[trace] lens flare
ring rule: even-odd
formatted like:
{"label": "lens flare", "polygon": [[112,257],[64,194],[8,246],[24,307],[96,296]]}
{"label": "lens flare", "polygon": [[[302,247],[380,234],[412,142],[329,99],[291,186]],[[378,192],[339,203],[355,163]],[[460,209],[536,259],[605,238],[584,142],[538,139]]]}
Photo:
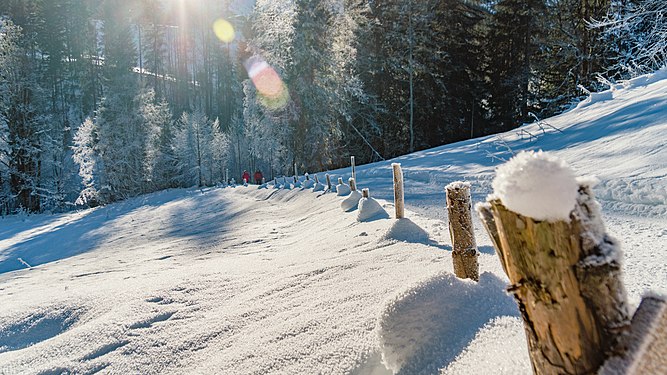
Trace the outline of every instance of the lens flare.
{"label": "lens flare", "polygon": [[235,31],[233,25],[229,22],[223,19],[219,19],[214,22],[213,27],[214,32],[217,37],[222,41],[228,43],[232,42],[235,37]]}
{"label": "lens flare", "polygon": [[272,110],[277,110],[286,106],[289,100],[289,91],[277,72],[265,61],[261,57],[254,56],[249,59],[245,65],[249,76],[258,92],[258,98],[264,106]]}

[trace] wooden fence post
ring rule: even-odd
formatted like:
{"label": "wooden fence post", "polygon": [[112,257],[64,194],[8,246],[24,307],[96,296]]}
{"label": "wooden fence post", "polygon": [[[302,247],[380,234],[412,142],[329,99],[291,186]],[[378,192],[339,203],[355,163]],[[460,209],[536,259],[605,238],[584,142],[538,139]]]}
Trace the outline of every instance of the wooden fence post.
{"label": "wooden fence post", "polygon": [[325,174],[326,181],[327,185],[327,189],[330,191],[332,190],[331,179],[329,174]]}
{"label": "wooden fence post", "polygon": [[349,184],[351,192],[352,191],[356,191],[356,186],[355,179],[351,177],[349,180]]}
{"label": "wooden fence post", "polygon": [[369,192],[369,188],[366,188],[362,189],[362,197],[365,198],[369,198],[370,196]]}
{"label": "wooden fence post", "polygon": [[577,203],[570,216],[570,221],[538,221],[508,210],[497,198],[476,207],[488,231],[511,283],[508,289],[516,299],[522,315],[533,369],[536,374],[594,374],[612,351],[622,332],[626,331],[630,325],[628,304],[620,275],[620,254],[615,240],[606,234],[597,203],[589,186],[581,185],[578,191]]}
{"label": "wooden fence post", "polygon": [[319,182],[317,174],[315,174],[314,177],[315,183],[318,184],[319,184]]}
{"label": "wooden fence post", "polygon": [[401,167],[400,163],[392,163],[393,174],[394,190],[395,219],[399,219],[404,218],[404,199],[403,180],[403,176]]}
{"label": "wooden fence post", "polygon": [[455,275],[460,278],[469,278],[479,282],[479,274],[478,253],[474,235],[471,210],[471,205],[470,184],[462,182],[453,182],[445,187],[449,224],[449,230],[453,248],[452,255]]}
{"label": "wooden fence post", "polygon": [[353,156],[351,156],[351,166],[352,172],[351,177],[356,180],[355,160],[355,157]]}

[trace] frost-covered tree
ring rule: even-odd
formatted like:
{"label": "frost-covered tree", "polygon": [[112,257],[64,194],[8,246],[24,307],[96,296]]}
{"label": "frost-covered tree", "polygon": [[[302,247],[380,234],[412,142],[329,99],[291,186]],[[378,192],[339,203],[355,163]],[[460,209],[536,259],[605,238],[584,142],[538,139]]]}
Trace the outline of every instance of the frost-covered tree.
{"label": "frost-covered tree", "polygon": [[171,145],[171,131],[172,115],[168,105],[165,100],[158,101],[155,97],[155,90],[149,89],[139,94],[136,100],[138,106],[139,116],[138,120],[142,123],[142,127],[146,134],[146,139],[144,147],[144,156],[143,179],[145,184],[145,189],[150,191],[167,188],[172,185],[172,180],[175,173],[175,167],[173,151]]}
{"label": "frost-covered tree", "polygon": [[96,177],[99,172],[98,167],[98,157],[95,150],[95,124],[91,118],[87,118],[79,127],[73,139],[73,161],[78,165],[79,169],[78,173],[81,178],[81,183],[83,187],[75,203],[78,205],[85,205],[94,207],[101,203],[96,180]]}
{"label": "frost-covered tree", "polygon": [[218,164],[223,157],[218,150],[225,148],[218,121],[211,121],[200,108],[191,113],[184,112],[180,119],[176,133],[174,147],[179,173],[180,183],[185,186],[204,186],[211,185],[222,180],[221,176],[222,166]]}
{"label": "frost-covered tree", "polygon": [[257,90],[249,79],[243,82],[244,92],[244,106],[243,115],[245,126],[245,134],[251,154],[255,156],[266,163],[271,171],[278,170],[287,165],[293,160],[293,155],[292,150],[287,146],[291,143],[292,129],[289,125],[289,107],[281,110],[272,110],[262,105]]}
{"label": "frost-covered tree", "polygon": [[615,57],[614,62],[610,67],[611,74],[618,73],[619,77],[640,75],[667,66],[667,2],[660,0],[625,1],[617,0],[614,1],[606,18],[592,23],[593,27],[602,28],[604,33],[604,42],[610,46]]}

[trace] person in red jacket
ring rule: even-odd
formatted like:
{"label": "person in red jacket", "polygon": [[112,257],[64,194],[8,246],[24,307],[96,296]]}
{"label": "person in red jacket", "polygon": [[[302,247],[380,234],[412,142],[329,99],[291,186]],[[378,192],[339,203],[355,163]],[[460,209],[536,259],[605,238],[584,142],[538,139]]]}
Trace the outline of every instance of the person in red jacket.
{"label": "person in red jacket", "polygon": [[255,183],[259,185],[262,184],[262,180],[263,176],[260,170],[256,170],[255,174],[254,172],[254,177]]}
{"label": "person in red jacket", "polygon": [[244,183],[249,183],[251,182],[250,177],[250,175],[248,171],[246,170],[244,170],[242,176],[242,181],[246,182]]}

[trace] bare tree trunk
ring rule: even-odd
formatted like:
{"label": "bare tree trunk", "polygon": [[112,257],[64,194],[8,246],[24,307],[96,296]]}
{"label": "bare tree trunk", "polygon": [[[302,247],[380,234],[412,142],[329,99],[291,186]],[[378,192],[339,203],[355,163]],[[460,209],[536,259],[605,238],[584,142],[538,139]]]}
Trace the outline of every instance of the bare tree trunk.
{"label": "bare tree trunk", "polygon": [[560,221],[555,222],[537,221],[510,211],[498,200],[492,200],[487,204],[478,206],[482,219],[492,238],[500,259],[512,285],[508,289],[517,300],[524,322],[533,369],[536,374],[584,374],[595,373],[611,353],[620,333],[626,331],[630,323],[625,291],[620,278],[620,252],[615,241],[606,234],[599,212],[599,207],[588,186],[580,186],[577,205],[571,215],[570,222]]}
{"label": "bare tree trunk", "polygon": [[470,185],[462,182],[455,182],[446,186],[446,198],[449,222],[449,230],[453,248],[452,257],[455,275],[460,278],[469,278],[479,282],[479,274],[478,253],[474,235],[471,210],[471,206]]}

